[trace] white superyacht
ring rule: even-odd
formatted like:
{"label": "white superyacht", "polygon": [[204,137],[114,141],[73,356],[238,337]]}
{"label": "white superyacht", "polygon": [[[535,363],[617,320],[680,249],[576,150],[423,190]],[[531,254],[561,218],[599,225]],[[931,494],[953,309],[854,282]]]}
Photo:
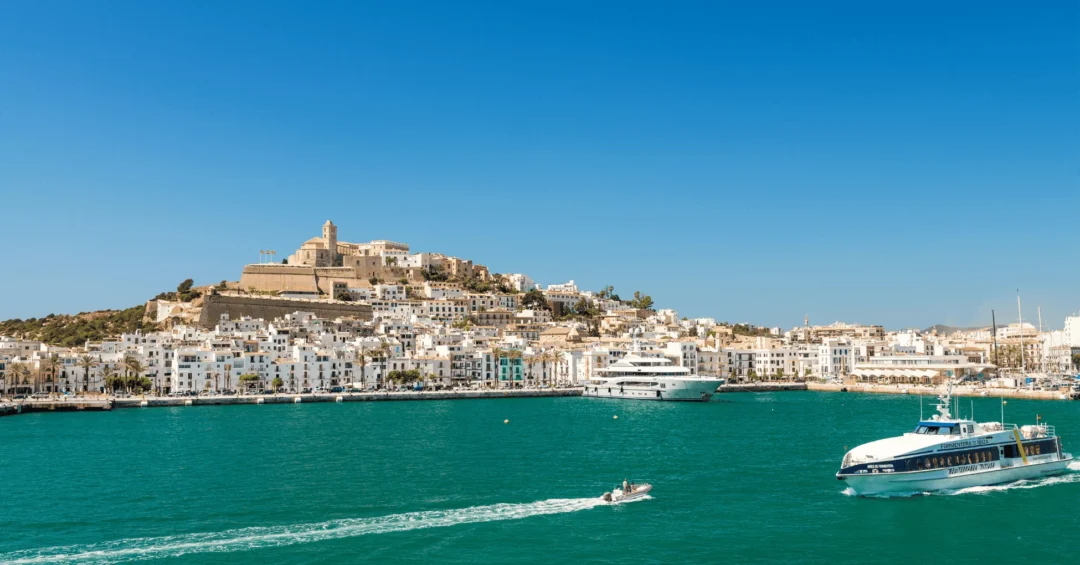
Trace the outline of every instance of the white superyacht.
{"label": "white superyacht", "polygon": [[879,440],[856,447],[846,454],[836,477],[846,482],[857,495],[869,495],[896,493],[913,493],[991,485],[1062,474],[1073,459],[1071,454],[1064,452],[1054,427],[1041,422],[1020,427],[1002,422],[977,423],[972,420],[953,418],[950,412],[951,386],[940,396],[936,414],[929,420],[920,421],[915,430],[901,436]]}
{"label": "white superyacht", "polygon": [[631,353],[608,367],[596,369],[592,378],[585,382],[583,396],[591,397],[665,401],[708,401],[723,382],[722,379],[693,375],[688,368],[674,365],[670,360],[660,357],[645,357]]}

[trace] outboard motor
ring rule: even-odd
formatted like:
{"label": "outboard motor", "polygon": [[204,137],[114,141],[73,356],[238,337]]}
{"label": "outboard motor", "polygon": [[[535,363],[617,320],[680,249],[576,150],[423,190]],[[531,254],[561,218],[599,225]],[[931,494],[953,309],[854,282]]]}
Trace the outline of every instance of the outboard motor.
{"label": "outboard motor", "polygon": [[612,496],[610,492],[605,492],[601,497],[603,501],[607,502],[611,502],[612,500]]}

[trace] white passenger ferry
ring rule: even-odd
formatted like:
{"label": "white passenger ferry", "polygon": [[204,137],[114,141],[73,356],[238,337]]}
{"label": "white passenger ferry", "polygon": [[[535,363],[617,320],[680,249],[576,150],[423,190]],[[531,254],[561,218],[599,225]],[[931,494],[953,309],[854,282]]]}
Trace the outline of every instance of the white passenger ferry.
{"label": "white passenger ferry", "polygon": [[1072,455],[1064,452],[1054,427],[1041,422],[1020,427],[1002,422],[981,423],[952,417],[949,409],[952,385],[940,396],[936,414],[930,420],[920,421],[915,430],[902,436],[879,440],[856,447],[847,453],[836,476],[859,495],[922,492],[990,485],[1049,476],[1063,473],[1072,460]]}
{"label": "white passenger ferry", "polygon": [[671,361],[665,358],[644,357],[631,353],[606,368],[596,369],[594,377],[585,382],[583,395],[590,397],[646,400],[692,401],[708,401],[722,383],[722,379],[692,375],[688,368],[674,365]]}

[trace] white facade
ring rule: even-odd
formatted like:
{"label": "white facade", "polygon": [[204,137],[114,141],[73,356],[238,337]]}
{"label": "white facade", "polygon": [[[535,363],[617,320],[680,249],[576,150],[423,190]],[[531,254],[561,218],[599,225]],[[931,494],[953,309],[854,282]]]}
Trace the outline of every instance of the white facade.
{"label": "white facade", "polygon": [[1080,347],[1080,315],[1066,316],[1063,332],[1063,345],[1070,347]]}
{"label": "white facade", "polygon": [[524,274],[510,274],[505,276],[508,285],[519,292],[526,292],[535,288],[536,286],[535,282],[531,278]]}

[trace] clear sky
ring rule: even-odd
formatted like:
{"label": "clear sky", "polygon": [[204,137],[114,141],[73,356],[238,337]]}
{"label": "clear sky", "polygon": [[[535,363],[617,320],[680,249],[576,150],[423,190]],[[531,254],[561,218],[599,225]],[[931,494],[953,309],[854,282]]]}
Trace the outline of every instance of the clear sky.
{"label": "clear sky", "polygon": [[387,239],[475,260],[499,272],[523,272],[546,284],[574,279],[586,289],[612,284],[624,297],[639,289],[686,315],[785,326],[841,320],[897,327],[988,323],[993,308],[1004,321],[1015,320],[1017,287],[1033,322],[1038,304],[1052,327],[1080,306],[1080,9],[1075,2],[581,2],[72,2],[10,0],[0,3],[0,319],[131,306],[192,276],[198,284],[234,279],[265,248],[285,256],[332,218],[344,241]]}

